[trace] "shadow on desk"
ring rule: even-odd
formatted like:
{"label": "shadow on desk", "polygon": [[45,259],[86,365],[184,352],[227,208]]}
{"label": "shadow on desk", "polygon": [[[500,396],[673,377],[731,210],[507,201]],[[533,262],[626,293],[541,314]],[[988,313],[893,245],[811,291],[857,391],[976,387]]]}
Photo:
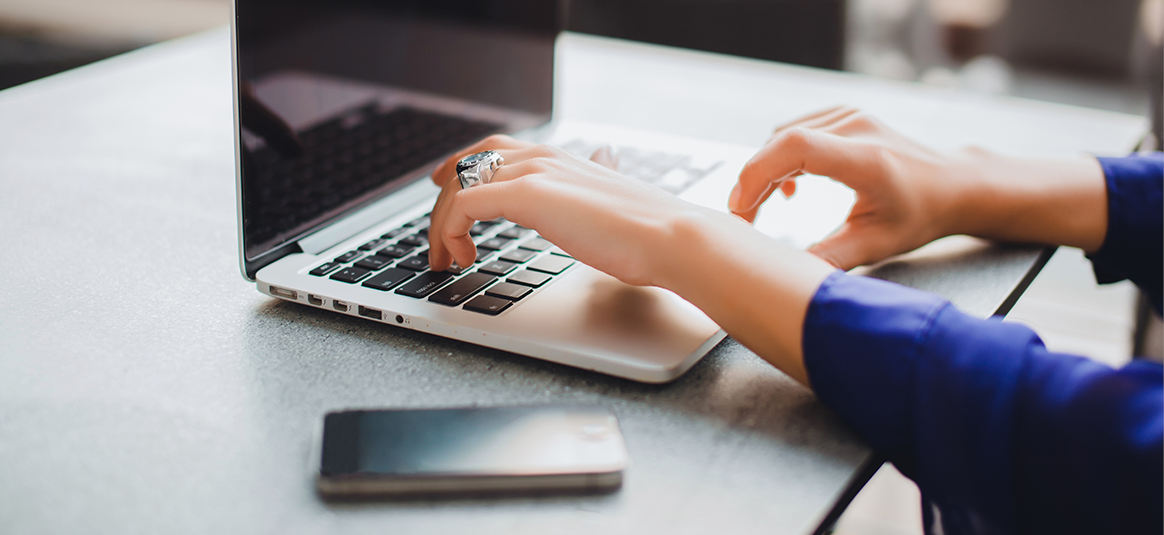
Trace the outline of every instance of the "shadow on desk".
{"label": "shadow on desk", "polygon": [[[683,376],[665,385],[640,383],[405,329],[397,328],[272,299],[256,309],[246,330],[252,377],[259,392],[267,390],[272,403],[310,403],[316,414],[345,407],[405,407],[578,402],[610,406],[621,418],[630,443],[636,440],[637,413],[669,412],[683,418],[704,418],[727,434],[737,430],[794,445],[807,443],[803,432],[835,417],[815,400],[811,392],[728,338]],[[281,393],[301,392],[299,399],[287,399]]]}

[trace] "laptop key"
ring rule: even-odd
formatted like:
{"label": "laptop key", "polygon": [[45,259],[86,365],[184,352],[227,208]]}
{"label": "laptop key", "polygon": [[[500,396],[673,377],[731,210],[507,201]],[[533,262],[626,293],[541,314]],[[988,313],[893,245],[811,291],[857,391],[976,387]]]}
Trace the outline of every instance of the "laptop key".
{"label": "laptop key", "polygon": [[473,224],[470,230],[470,236],[480,236],[484,234],[490,230],[493,225],[480,222]]}
{"label": "laptop key", "polygon": [[427,253],[415,255],[399,262],[396,266],[415,271],[423,271],[427,269],[429,264]]}
{"label": "laptop key", "polygon": [[384,239],[392,239],[397,237],[409,231],[409,229],[404,227],[400,227],[391,230],[379,236]]}
{"label": "laptop key", "polygon": [[541,286],[551,279],[549,275],[542,273],[535,272],[527,270],[523,270],[508,277],[506,281],[537,288]]}
{"label": "laptop key", "polygon": [[539,252],[544,251],[554,246],[553,244],[546,240],[540,237],[536,237],[525,242],[519,246],[520,248]]}
{"label": "laptop key", "polygon": [[333,271],[342,265],[338,262],[333,261],[325,263],[311,270],[309,273],[314,276],[323,276]]}
{"label": "laptop key", "polygon": [[528,265],[528,269],[538,271],[555,275],[560,273],[573,264],[573,260],[567,257],[549,255],[541,258]]}
{"label": "laptop key", "polygon": [[495,277],[482,273],[470,273],[445,287],[431,296],[428,300],[437,303],[452,306],[459,305],[495,280]]}
{"label": "laptop key", "polygon": [[346,263],[351,262],[361,257],[361,253],[357,250],[353,250],[345,253],[335,258],[333,262],[342,263]]}
{"label": "laptop key", "polygon": [[415,298],[422,298],[427,296],[444,284],[453,278],[452,274],[445,272],[433,272],[429,271],[420,274],[397,289],[395,293]]}
{"label": "laptop key", "polygon": [[411,246],[423,246],[428,244],[428,239],[426,234],[424,235],[417,233],[401,239],[399,243],[404,244]]}
{"label": "laptop key", "polygon": [[499,250],[507,246],[510,240],[498,237],[494,237],[483,241],[476,246],[480,249]]}
{"label": "laptop key", "polygon": [[555,246],[550,250],[550,254],[569,258],[573,258],[573,257],[560,248]]}
{"label": "laptop key", "polygon": [[394,268],[390,268],[364,282],[362,286],[371,288],[382,291],[389,291],[400,283],[413,277],[415,273],[406,269]]}
{"label": "laptop key", "polygon": [[497,251],[482,248],[478,246],[476,250],[476,258],[474,263],[482,263],[494,255]]}
{"label": "laptop key", "polygon": [[531,259],[538,254],[534,251],[519,248],[509,252],[502,256],[501,256],[500,260],[520,264]]}
{"label": "laptop key", "polygon": [[371,273],[369,270],[355,267],[347,267],[331,276],[331,279],[351,284],[356,283]]}
{"label": "laptop key", "polygon": [[382,256],[375,255],[364,258],[354,265],[357,267],[375,271],[381,269],[389,265],[393,259]]}
{"label": "laptop key", "polygon": [[508,282],[501,282],[489,288],[485,293],[490,296],[498,297],[513,301],[518,301],[533,291],[530,287]]}
{"label": "laptop key", "polygon": [[430,221],[430,216],[427,214],[406,223],[405,222],[405,226],[411,227],[422,226],[428,227]]}
{"label": "laptop key", "polygon": [[406,245],[394,244],[385,247],[377,252],[376,254],[386,257],[396,259],[404,257],[411,252],[414,248]]}
{"label": "laptop key", "polygon": [[384,244],[387,240],[382,238],[378,238],[370,241],[360,246],[359,249],[366,251],[374,249]]}
{"label": "laptop key", "polygon": [[527,234],[529,230],[519,227],[514,226],[499,233],[498,232],[498,236],[509,239],[515,239],[520,238]]}
{"label": "laptop key", "polygon": [[477,271],[499,276],[505,275],[512,271],[516,266],[516,264],[499,260],[487,263],[481,266]]}
{"label": "laptop key", "polygon": [[464,309],[490,315],[498,315],[514,303],[508,300],[486,295],[482,295],[474,298],[464,305]]}

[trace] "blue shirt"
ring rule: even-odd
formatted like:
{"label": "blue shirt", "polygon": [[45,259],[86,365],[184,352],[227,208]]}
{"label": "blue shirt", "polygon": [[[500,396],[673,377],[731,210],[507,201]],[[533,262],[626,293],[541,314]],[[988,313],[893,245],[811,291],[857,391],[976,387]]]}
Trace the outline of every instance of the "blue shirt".
{"label": "blue shirt", "polygon": [[[918,484],[926,503],[924,523],[930,533],[1164,533],[1164,369],[1157,363],[1136,361],[1117,369],[1080,357],[1049,352],[1034,332],[1020,325],[970,317],[939,297],[884,281],[835,272],[821,285],[810,305],[805,322],[803,344],[806,367],[813,390],[878,451]],[[1164,154],[1100,160],[1108,185],[1109,223],[1103,246],[1090,257],[1099,283],[1130,279],[1144,291],[1159,313],[1161,303]]]}

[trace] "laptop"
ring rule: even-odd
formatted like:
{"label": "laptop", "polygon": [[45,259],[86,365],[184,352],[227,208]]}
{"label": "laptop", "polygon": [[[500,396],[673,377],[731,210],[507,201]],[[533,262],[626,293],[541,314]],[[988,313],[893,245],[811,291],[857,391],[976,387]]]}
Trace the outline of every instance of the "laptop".
{"label": "laptop", "polygon": [[263,294],[304,305],[638,381],[660,383],[678,378],[723,339],[726,333],[698,309],[666,289],[631,287],[583,264],[530,230],[506,221],[483,221],[471,230],[478,245],[478,262],[446,273],[428,270],[426,232],[437,189],[428,177],[433,167],[460,149],[494,132],[557,145],[585,157],[602,143],[617,146],[619,171],[694,201],[722,209],[740,167],[755,149],[610,126],[553,121],[555,44],[562,27],[562,9],[558,2],[541,0],[459,0],[309,1],[235,0],[232,27],[239,246],[242,272]]}

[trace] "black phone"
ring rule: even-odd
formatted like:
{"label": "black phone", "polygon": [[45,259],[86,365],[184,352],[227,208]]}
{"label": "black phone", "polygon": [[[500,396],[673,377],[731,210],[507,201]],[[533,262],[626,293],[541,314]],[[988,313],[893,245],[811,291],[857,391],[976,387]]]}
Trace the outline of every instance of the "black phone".
{"label": "black phone", "polygon": [[542,406],[534,407],[457,408],[384,410],[351,410],[328,413],[324,418],[318,455],[317,490],[326,497],[381,495],[512,493],[560,491],[582,492],[609,491],[619,488],[628,459],[616,417],[606,409],[591,407]]}

